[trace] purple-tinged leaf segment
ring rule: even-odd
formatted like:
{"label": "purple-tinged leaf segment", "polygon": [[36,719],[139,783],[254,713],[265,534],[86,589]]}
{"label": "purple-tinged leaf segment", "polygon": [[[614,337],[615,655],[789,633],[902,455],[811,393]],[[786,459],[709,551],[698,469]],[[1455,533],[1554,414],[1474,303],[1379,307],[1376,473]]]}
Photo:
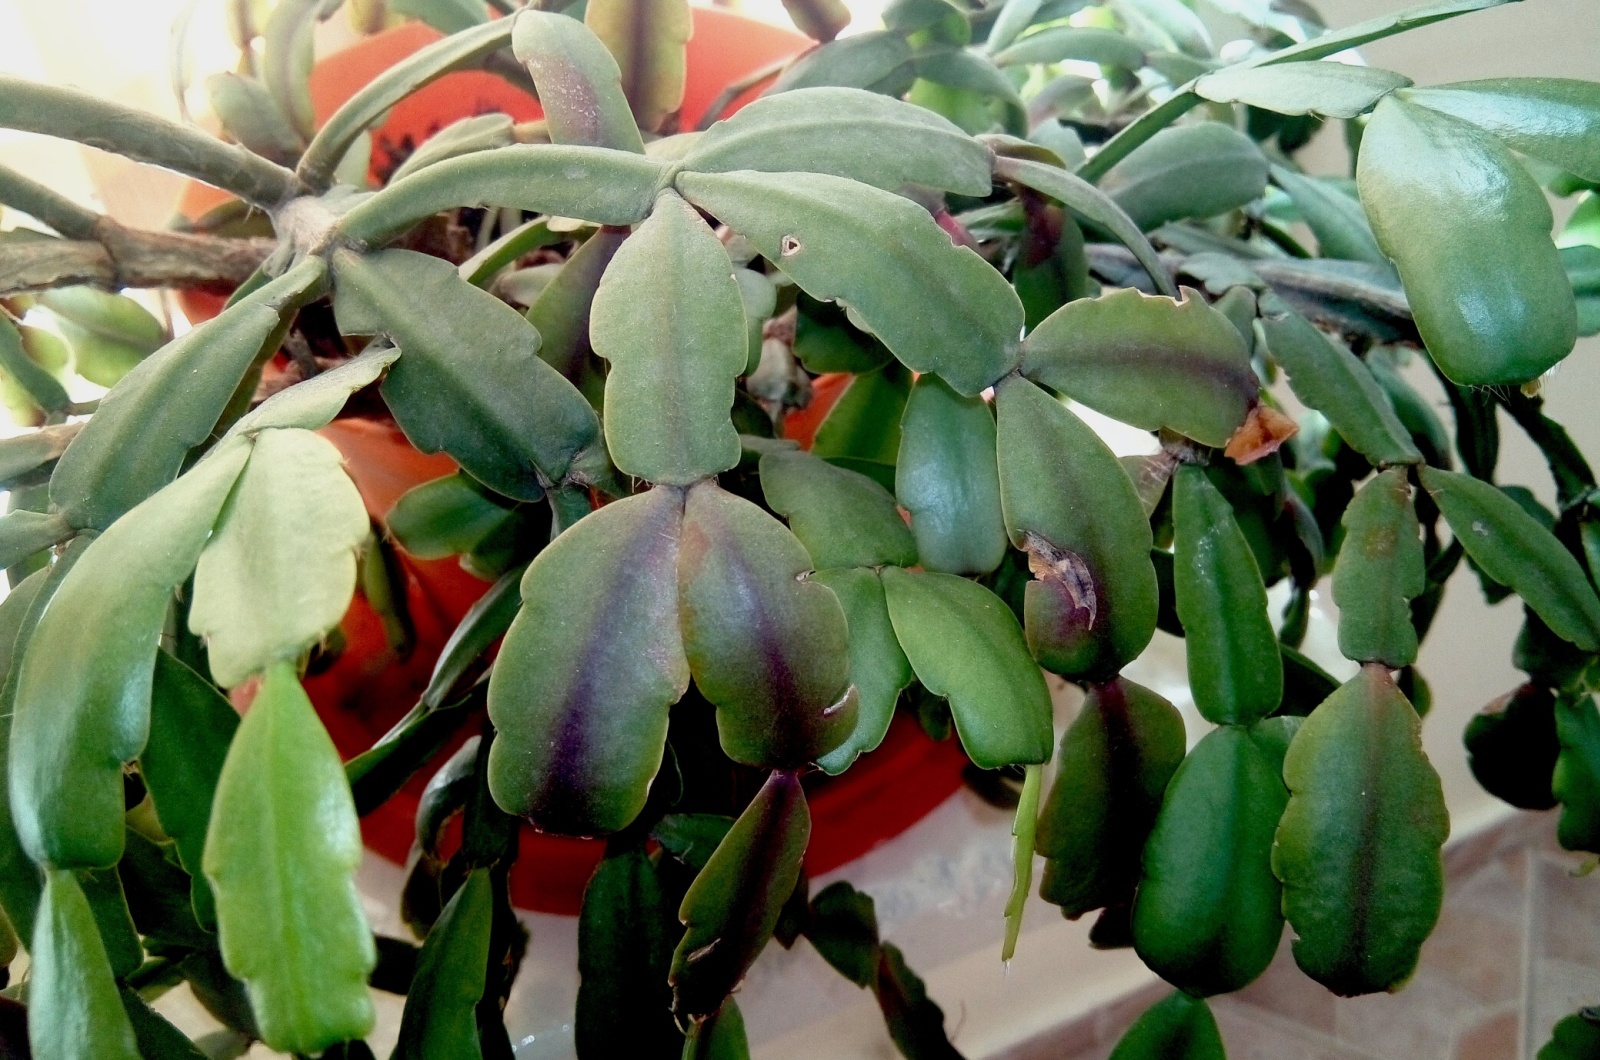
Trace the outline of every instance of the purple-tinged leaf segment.
{"label": "purple-tinged leaf segment", "polygon": [[1130,902],[1139,877],[1141,855],[1168,784],[1185,754],[1185,733],[1181,714],[1161,696],[1122,677],[1091,687],[1080,711],[1062,738],[1055,780],[1043,807],[1036,838],[1036,851],[1047,860],[1039,896],[1061,907],[1064,915],[1074,919],[1093,909]]}
{"label": "purple-tinged leaf segment", "polygon": [[1151,530],[1138,494],[1118,460],[1093,431],[1066,406],[1029,381],[1017,377],[998,387],[996,401],[1001,499],[1011,544],[1028,552],[1035,577],[1027,586],[1024,607],[1028,646],[1041,666],[1072,678],[1108,679],[1142,651],[1154,633],[1158,600],[1156,577],[1150,558]]}
{"label": "purple-tinged leaf segment", "polygon": [[512,34],[513,53],[527,66],[533,78],[552,143],[596,146],[643,153],[643,143],[621,83],[621,69],[602,41],[580,21],[556,12],[532,10],[519,13]]}
{"label": "purple-tinged leaf segment", "polygon": [[1297,963],[1305,973],[1341,997],[1401,988],[1416,966],[1419,948],[1439,918],[1443,894],[1443,869],[1440,852],[1450,828],[1440,780],[1422,749],[1420,719],[1382,664],[1370,663],[1308,716],[1290,745],[1282,771],[1291,796],[1279,824],[1272,857],[1273,871],[1283,883],[1282,909],[1297,936],[1293,948]]}
{"label": "purple-tinged leaf segment", "polygon": [[669,709],[688,688],[689,668],[679,630],[678,574],[683,494],[674,488],[660,488],[605,506],[561,534],[530,565],[522,581],[523,607],[510,626],[491,674],[488,696],[489,714],[499,734],[489,754],[489,785],[496,801],[506,812],[528,817],[545,831],[588,836],[622,829],[639,814],[663,757]]}
{"label": "purple-tinged leaf segment", "polygon": [[843,609],[833,591],[805,577],[813,565],[804,547],[786,527],[755,505],[704,481],[688,490],[678,568],[679,604],[684,649],[698,689],[717,707],[717,726],[723,750],[737,762],[769,768],[798,768],[834,750],[854,731],[858,697],[849,682],[848,630]]}
{"label": "purple-tinged leaf segment", "polygon": [[878,571],[857,568],[818,571],[812,579],[834,591],[844,609],[848,625],[851,680],[859,695],[856,726],[842,744],[818,759],[818,764],[829,774],[842,773],[861,754],[879,746],[888,730],[901,692],[910,685],[915,675],[897,638],[887,606],[884,589]]}
{"label": "purple-tinged leaf segment", "polygon": [[669,978],[673,989],[674,1009],[680,1018],[698,1022],[718,1010],[726,996],[736,988],[773,933],[784,905],[794,890],[812,827],[809,810],[798,776],[788,772],[774,772],[734,824],[688,890],[678,914],[686,929],[674,955]]}

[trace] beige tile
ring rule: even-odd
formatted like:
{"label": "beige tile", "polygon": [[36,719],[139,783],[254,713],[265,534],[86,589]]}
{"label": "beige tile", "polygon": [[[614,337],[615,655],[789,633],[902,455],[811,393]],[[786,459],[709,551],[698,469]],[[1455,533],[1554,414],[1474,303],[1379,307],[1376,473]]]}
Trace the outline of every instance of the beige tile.
{"label": "beige tile", "polygon": [[1334,1040],[1300,1025],[1227,998],[1213,1000],[1212,1007],[1221,1031],[1229,1060],[1372,1060],[1398,1054],[1370,1053]]}
{"label": "beige tile", "polygon": [[1518,1055],[1521,1026],[1519,1011],[1513,1007],[1499,1011],[1472,1025],[1463,1027],[1459,1033],[1452,1060],[1514,1060]]}
{"label": "beige tile", "polygon": [[1452,899],[1447,901],[1434,934],[1422,948],[1421,967],[1460,987],[1481,1001],[1502,1002],[1521,998],[1524,932],[1520,904],[1515,908],[1516,920],[1510,923],[1501,910],[1485,911],[1468,908]]}
{"label": "beige tile", "polygon": [[1536,859],[1532,913],[1535,925],[1533,929],[1534,957],[1556,960],[1600,970],[1600,872],[1581,877],[1573,875],[1573,870],[1580,862],[1576,857],[1544,857]]}
{"label": "beige tile", "polygon": [[1335,997],[1319,984],[1304,975],[1295,963],[1287,931],[1278,953],[1270,967],[1260,978],[1233,996],[1238,1000],[1328,1035],[1335,1034]]}
{"label": "beige tile", "polygon": [[1382,1057],[1393,1057],[1405,1060],[1448,1060],[1456,1029],[1466,1023],[1475,1022],[1492,1009],[1432,968],[1422,967],[1402,992],[1336,1000],[1337,1037],[1340,1041]]}
{"label": "beige tile", "polygon": [[1556,1022],[1585,1006],[1600,1003],[1600,970],[1559,960],[1539,959],[1531,964],[1529,989],[1525,1012],[1525,1055],[1531,1058],[1548,1039]]}

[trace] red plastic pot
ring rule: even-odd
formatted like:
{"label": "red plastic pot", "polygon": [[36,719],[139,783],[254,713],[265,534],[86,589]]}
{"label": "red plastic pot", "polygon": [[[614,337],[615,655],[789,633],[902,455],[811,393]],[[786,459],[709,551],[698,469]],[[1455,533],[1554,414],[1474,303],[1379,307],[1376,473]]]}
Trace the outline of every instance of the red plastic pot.
{"label": "red plastic pot", "polygon": [[[402,555],[417,645],[405,660],[390,650],[377,616],[358,594],[341,625],[345,647],[328,668],[306,679],[307,689],[341,754],[351,757],[366,749],[414,704],[449,633],[488,586],[450,560],[424,561]],[[957,790],[965,758],[954,741],[935,742],[905,718],[897,718],[882,746],[840,777],[808,780],[814,831],[805,864],[813,876],[837,868],[915,823]],[[811,43],[794,33],[720,10],[695,8],[683,113],[695,121],[727,84],[807,47]],[[375,168],[383,166],[387,149],[418,143],[454,119],[499,110],[522,122],[540,116],[538,103],[491,74],[465,70],[440,79],[397,105],[374,135]],[[408,488],[456,470],[448,457],[418,453],[391,421],[340,419],[323,431],[340,450],[370,513],[380,520]],[[588,878],[604,852],[604,841],[547,835],[526,827],[510,886],[517,906],[542,912],[577,914]],[[309,80],[318,122],[325,120],[342,102],[379,73],[440,36],[424,25],[413,23],[371,37],[318,63]],[[414,836],[413,821],[426,776],[421,774],[361,822],[365,845],[389,860],[404,864]],[[191,183],[180,198],[181,213],[195,218],[227,200],[224,192]],[[191,320],[205,320],[220,310],[222,299],[189,291],[182,303]],[[819,420],[849,377],[821,380],[813,411]],[[811,431],[794,423],[790,435],[809,445]]]}

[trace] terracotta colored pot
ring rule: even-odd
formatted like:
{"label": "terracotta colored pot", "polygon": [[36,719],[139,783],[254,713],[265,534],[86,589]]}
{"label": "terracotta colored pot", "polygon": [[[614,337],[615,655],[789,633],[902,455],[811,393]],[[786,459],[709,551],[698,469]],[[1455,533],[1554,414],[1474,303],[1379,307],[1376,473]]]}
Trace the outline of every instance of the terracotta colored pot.
{"label": "terracotta colored pot", "polygon": [[[345,648],[327,669],[306,679],[307,689],[340,752],[348,758],[366,749],[414,704],[445,641],[464,613],[488,586],[449,560],[425,561],[403,556],[407,598],[417,637],[412,655],[402,660],[388,647],[378,617],[358,594],[342,623]],[[808,779],[814,828],[805,864],[813,876],[854,859],[918,821],[957,789],[965,759],[955,741],[934,742],[913,722],[898,717],[881,747],[840,778]],[[695,32],[688,49],[689,78],[683,111],[689,128],[728,83],[807,47],[810,42],[789,31],[714,9],[695,8]],[[374,169],[385,168],[391,150],[405,151],[453,120],[499,110],[520,121],[540,117],[538,103],[491,74],[465,70],[440,79],[394,107],[385,123],[374,131]],[[380,520],[407,489],[456,470],[448,457],[418,453],[391,421],[340,419],[322,432],[339,448],[370,513]],[[604,842],[541,834],[527,827],[510,884],[518,907],[552,913],[577,914],[585,885],[604,852]],[[440,36],[428,27],[413,23],[376,35],[318,63],[309,81],[318,122],[324,121],[343,101],[378,74]],[[413,839],[415,814],[427,771],[361,821],[365,845],[392,861],[404,864]],[[811,408],[791,419],[790,435],[809,445],[811,435],[850,377],[823,377]],[[227,200],[225,192],[191,183],[180,198],[180,211],[193,219]],[[220,310],[223,299],[186,291],[182,303],[191,320],[205,320]]]}

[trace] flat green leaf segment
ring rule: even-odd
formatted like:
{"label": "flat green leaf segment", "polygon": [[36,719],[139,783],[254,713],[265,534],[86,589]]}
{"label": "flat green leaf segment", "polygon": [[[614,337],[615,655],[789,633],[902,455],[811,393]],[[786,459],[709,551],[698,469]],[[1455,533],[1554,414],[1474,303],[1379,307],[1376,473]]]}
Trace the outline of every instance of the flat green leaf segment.
{"label": "flat green leaf segment", "polygon": [[1291,389],[1303,403],[1323,414],[1343,439],[1376,466],[1420,463],[1422,457],[1391,403],[1367,366],[1343,345],[1331,340],[1274,294],[1261,298],[1261,324],[1271,356],[1287,373]]}
{"label": "flat green leaf segment", "polygon": [[686,929],[673,957],[669,978],[674,992],[674,1011],[681,1018],[698,1019],[717,1011],[726,995],[735,988],[771,937],[785,902],[794,890],[811,829],[810,813],[797,775],[775,771],[734,824],[688,890],[678,914]]}
{"label": "flat green leaf segment", "polygon": [[1358,199],[1331,185],[1329,181],[1299,173],[1280,165],[1273,165],[1272,181],[1288,195],[1315,236],[1319,253],[1328,258],[1366,262],[1386,267],[1390,264],[1378,246]]}
{"label": "flat green leaf segment", "polygon": [[1378,105],[1363,137],[1357,172],[1360,195],[1379,245],[1397,266],[1420,334],[1443,373],[1459,385],[1520,384],[1543,373],[1571,352],[1576,336],[1576,310],[1571,288],[1549,234],[1554,220],[1543,191],[1502,141],[1470,123],[1396,95]]}
{"label": "flat green leaf segment", "polygon": [[717,173],[744,170],[768,172],[808,171],[848,178],[893,193],[913,184],[964,195],[987,196],[991,186],[989,149],[946,119],[922,107],[883,95],[854,88],[816,87],[764,96],[706,130],[683,160],[685,170]]}
{"label": "flat green leaf segment", "polygon": [[995,569],[1006,555],[1007,537],[1002,514],[994,413],[982,398],[960,396],[936,376],[926,375],[915,382],[901,418],[901,438],[895,468],[895,494],[909,513],[918,556],[926,570],[956,574],[985,574]]}
{"label": "flat green leaf segment", "polygon": [[373,1027],[374,1013],[366,982],[377,954],[352,877],[363,855],[358,819],[339,756],[288,662],[269,666],[252,705],[236,733],[218,783],[204,855],[204,870],[215,895],[220,947],[227,970],[245,983],[262,1039],[275,1050],[313,1055],[339,1042],[362,1037]]}
{"label": "flat green leaf segment", "polygon": [[206,441],[251,365],[268,350],[285,319],[322,290],[327,269],[320,259],[312,258],[254,291],[216,318],[192,330],[145,359],[119,382],[59,460],[51,481],[51,500],[75,526],[103,529],[176,476],[190,450]]}
{"label": "flat green leaf segment", "polygon": [[448,262],[410,251],[390,250],[362,256],[342,251],[333,259],[337,287],[333,305],[341,330],[350,335],[387,335],[402,351],[382,384],[382,394],[411,443],[425,452],[448,452],[472,475],[499,492],[518,499],[538,499],[545,488],[599,458],[599,426],[593,410],[574,387],[537,356],[539,334],[509,305],[466,282]]}
{"label": "flat green leaf segment", "polygon": [[1411,488],[1402,469],[1384,471],[1362,486],[1342,517],[1345,535],[1333,576],[1332,593],[1339,610],[1339,643],[1342,654],[1356,662],[1381,662],[1395,669],[1414,663],[1419,645],[1408,602],[1426,589],[1426,570],[1420,528],[1411,498]]}
{"label": "flat green leaf segment", "polygon": [[202,872],[202,858],[216,785],[230,744],[239,724],[239,717],[227,699],[202,676],[165,651],[157,651],[153,679],[149,738],[139,758],[140,773],[150,795],[163,831],[173,839],[182,865],[192,878],[193,903],[197,918],[209,927],[215,920],[214,903]]}
{"label": "flat green leaf segment", "polygon": [[[0,683],[0,768],[9,773],[10,740],[16,681],[16,663],[20,658],[43,607],[84,547],[76,544],[51,569],[35,572],[13,589],[0,604],[0,663],[4,663],[5,680]],[[43,882],[42,874],[22,846],[15,830],[9,785],[0,786],[0,910],[20,940],[32,940]]]}
{"label": "flat green leaf segment", "polygon": [[1203,122],[1163,129],[1113,167],[1097,183],[1143,232],[1174,220],[1211,217],[1238,208],[1258,198],[1265,190],[1269,163],[1251,139],[1219,122]]}
{"label": "flat green leaf segment", "polygon": [[489,785],[496,801],[506,812],[530,817],[542,828],[567,834],[594,834],[622,829],[640,812],[662,759],[670,707],[688,689],[689,669],[680,635],[677,573],[683,497],[678,489],[660,488],[605,506],[561,534],[530,565],[522,583],[523,606],[512,623],[490,676],[488,710],[499,734],[489,753]]}
{"label": "flat green leaf segment", "polygon": [[741,449],[730,415],[736,378],[744,372],[748,355],[744,306],[727,252],[697,211],[674,192],[664,191],[648,219],[619,247],[596,290],[590,316],[590,336],[594,351],[611,363],[605,386],[604,416],[606,441],[618,470],[659,484],[686,485],[735,466]]}
{"label": "flat green leaf segment", "polygon": [[1105,443],[1060,401],[1020,377],[1001,384],[996,399],[1000,484],[1005,523],[1013,545],[1026,551],[1034,578],[1025,589],[1024,611],[1028,647],[1042,666],[1065,676],[1104,681],[1141,653],[1154,633],[1158,601],[1156,577],[1150,559],[1151,527],[1132,482]]}
{"label": "flat green leaf segment", "polygon": [[697,687],[717,708],[717,725],[722,748],[735,761],[776,769],[796,768],[832,751],[854,731],[857,711],[856,695],[849,685],[848,631],[842,607],[830,589],[803,577],[812,567],[804,546],[782,524],[755,505],[706,482],[689,489],[684,513],[678,574],[683,643]]}
{"label": "flat green leaf segment", "polygon": [[818,571],[812,579],[834,591],[844,610],[848,625],[850,676],[859,696],[856,726],[842,744],[818,759],[819,765],[830,774],[842,773],[860,754],[874,749],[881,743],[893,719],[898,696],[912,681],[915,675],[895,634],[879,572],[861,569],[835,569]]}
{"label": "flat green leaf segment", "polygon": [[92,909],[76,876],[66,869],[47,872],[34,935],[29,944],[31,961],[28,1003],[28,1033],[32,1056],[44,1060],[77,1060],[88,1055],[113,1060],[140,1060],[141,1053],[123,1006]]}
{"label": "flat green leaf segment", "polygon": [[1125,1033],[1112,1052],[1110,1060],[1227,1060],[1224,1046],[1216,1022],[1204,1000],[1178,991],[1149,1008]]}
{"label": "flat green leaf segment", "polygon": [[1003,277],[971,250],[955,245],[923,208],[906,199],[848,179],[818,173],[741,173],[680,173],[676,182],[686,197],[749,239],[759,251],[814,298],[846,304],[911,370],[937,373],[960,394],[975,395],[1017,366],[1023,318],[1022,305]]}
{"label": "flat green leaf segment", "polygon": [[643,153],[643,142],[622,87],[620,68],[605,44],[578,20],[554,12],[526,11],[517,16],[512,36],[513,51],[533,77],[552,143],[586,145]]}
{"label": "flat green leaf segment", "polygon": [[[247,462],[199,559],[189,617],[190,630],[206,639],[212,675],[220,686],[230,689],[275,661],[294,661],[340,622],[349,604],[356,582],[356,553],[369,532],[369,520],[359,493],[343,469],[342,457],[332,443],[312,432],[299,429],[267,429],[257,434]],[[285,527],[316,528],[312,535],[284,533]]]}
{"label": "flat green leaf segment", "polygon": [[1409,90],[1403,96],[1409,102],[1467,121],[1496,136],[1513,150],[1552,164],[1587,181],[1600,181],[1600,85],[1587,81],[1556,78],[1496,78]]}
{"label": "flat green leaf segment", "polygon": [[504,46],[514,27],[515,20],[495,20],[424,47],[383,72],[354,94],[334,113],[312,139],[297,168],[298,176],[316,188],[326,187],[351,144],[398,101],[449,72],[471,65]]}
{"label": "flat green leaf segment", "polygon": [[1102,66],[1112,66],[1135,72],[1145,65],[1146,57],[1144,49],[1128,36],[1116,31],[1094,27],[1056,26],[1033,33],[994,54],[995,64],[1002,67],[1021,64],[1052,64],[1070,60],[1092,62]]}
{"label": "flat green leaf segment", "polygon": [[1170,429],[1209,446],[1224,447],[1256,404],[1259,384],[1242,337],[1228,319],[1191,291],[1182,302],[1125,288],[1098,298],[1071,301],[1038,325],[1024,343],[1023,374],[1115,419],[1149,430]]}
{"label": "flat green leaf segment", "polygon": [[1592,697],[1576,698],[1561,697],[1554,703],[1554,725],[1558,749],[1550,786],[1552,797],[1562,805],[1556,835],[1562,847],[1569,850],[1600,852],[1600,715]]}
{"label": "flat green leaf segment", "polygon": [[688,0],[599,0],[585,7],[584,21],[616,60],[621,72],[621,86],[640,130],[658,131],[667,117],[678,111],[683,101],[687,77],[685,46],[692,33],[692,19]]}
{"label": "flat green leaf segment", "polygon": [[1350,119],[1371,109],[1386,95],[1413,82],[1409,79],[1392,71],[1331,61],[1294,63],[1255,67],[1245,66],[1229,67],[1203,76],[1194,83],[1194,91],[1203,98],[1220,103],[1240,103],[1289,115],[1315,114],[1327,117]]}
{"label": "flat green leaf segment", "polygon": [[1052,741],[1050,696],[1038,667],[1029,655],[1014,616],[1001,599],[977,583],[949,574],[911,572],[890,566],[881,572],[889,613],[897,637],[920,682],[933,694],[947,698],[958,734],[968,755],[980,768],[993,769],[1003,765],[1041,763],[1049,759]]}
{"label": "flat green leaf segment", "polygon": [[656,1051],[649,1055],[671,1056],[681,1047],[682,1037],[671,1017],[671,992],[667,979],[674,948],[681,933],[660,874],[641,846],[603,859],[585,889],[578,927],[578,968],[580,980],[576,1005],[575,1036],[577,1049],[584,1055],[628,1055],[643,1044]]}
{"label": "flat green leaf segment", "polygon": [[1189,680],[1196,705],[1204,717],[1217,724],[1247,725],[1274,711],[1283,697],[1283,669],[1263,582],[1254,556],[1230,505],[1198,466],[1183,465],[1173,478],[1174,576],[1177,613],[1184,629]]}
{"label": "flat green leaf segment", "polygon": [[493,889],[488,868],[473,869],[442,911],[424,941],[402,1015],[399,1038],[391,1060],[480,1060],[481,1056],[476,1011],[485,990],[493,922]]}
{"label": "flat green leaf segment", "polygon": [[996,157],[994,164],[994,177],[1024,185],[1059,202],[1072,214],[1106,231],[1130,250],[1148,274],[1160,293],[1176,298],[1179,293],[1156,252],[1135,222],[1105,192],[1066,170],[1024,158]]}
{"label": "flat green leaf segment", "polygon": [[383,519],[388,531],[406,552],[419,559],[438,559],[471,552],[483,545],[515,518],[514,505],[505,498],[488,490],[465,473],[459,472],[414,486],[400,497]]}
{"label": "flat green leaf segment", "polygon": [[606,227],[596,232],[575,250],[528,310],[526,316],[543,338],[538,355],[569,380],[582,379],[588,367],[588,355],[591,351],[590,323],[593,299],[604,274],[620,246],[631,234],[626,228]]}
{"label": "flat green leaf segment", "polygon": [[1438,918],[1444,889],[1440,851],[1450,829],[1441,783],[1422,750],[1419,718],[1381,665],[1371,663],[1310,715],[1290,745],[1282,773],[1292,795],[1278,828],[1272,868],[1283,882],[1283,909],[1297,936],[1293,951],[1302,971],[1343,997],[1401,988],[1416,966],[1419,948]]}
{"label": "flat green leaf segment", "polygon": [[248,446],[237,443],[221,449],[122,518],[88,547],[61,585],[38,622],[20,664],[11,739],[10,793],[19,837],[34,861],[49,867],[102,867],[116,864],[123,849],[123,765],[139,755],[148,734],[152,670],[173,590],[188,577],[248,456]]}
{"label": "flat green leaf segment", "polygon": [[399,358],[399,351],[393,347],[372,348],[355,358],[277,393],[238,420],[224,438],[271,429],[296,428],[318,431],[334,419],[352,394],[376,381]]}
{"label": "flat green leaf segment", "polygon": [[1207,735],[1189,754],[1173,777],[1144,852],[1143,873],[1133,911],[1134,944],[1140,958],[1168,982],[1198,997],[1238,990],[1262,974],[1276,952],[1281,934],[1280,885],[1270,866],[1274,834],[1287,799],[1281,772],[1281,747],[1243,727],[1224,726]]}
{"label": "flat green leaf segment", "polygon": [[1168,784],[1186,752],[1184,723],[1174,706],[1152,691],[1120,677],[1091,687],[1079,713],[1062,738],[1055,779],[1039,819],[1035,850],[1047,860],[1039,896],[1061,907],[1065,916],[1076,918],[1094,909],[1131,902],[1141,870],[1141,855]]}
{"label": "flat green leaf segment", "polygon": [[1578,562],[1550,532],[1496,486],[1463,474],[1422,467],[1419,472],[1422,485],[1431,496],[1469,556],[1495,580],[1510,587],[1559,636],[1587,652],[1600,651],[1600,602]]}
{"label": "flat green leaf segment", "polygon": [[339,232],[357,245],[382,246],[401,236],[419,222],[439,212],[460,207],[501,206],[563,217],[573,217],[601,224],[633,225],[648,214],[666,169],[663,163],[629,151],[578,145],[513,145],[486,152],[479,152],[442,161],[393,184],[360,203],[340,220]]}
{"label": "flat green leaf segment", "polygon": [[889,492],[865,475],[839,467],[801,450],[771,452],[761,458],[759,470],[764,499],[772,510],[789,520],[790,529],[806,548],[816,569],[875,567],[886,565],[913,566],[917,564],[917,547]]}

